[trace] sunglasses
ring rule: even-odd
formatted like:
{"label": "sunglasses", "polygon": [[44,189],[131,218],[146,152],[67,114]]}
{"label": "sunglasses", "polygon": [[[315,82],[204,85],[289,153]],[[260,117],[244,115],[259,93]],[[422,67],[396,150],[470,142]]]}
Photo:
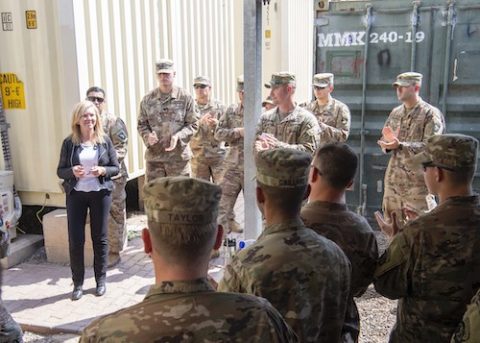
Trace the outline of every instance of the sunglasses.
{"label": "sunglasses", "polygon": [[425,172],[428,167],[438,167],[436,168],[444,169],[450,171],[455,171],[454,169],[437,165],[432,162],[424,162],[423,164],[422,162],[423,171]]}
{"label": "sunglasses", "polygon": [[195,87],[194,88],[198,89],[196,88],[204,89],[209,86],[205,85],[206,84],[197,84],[193,86]]}
{"label": "sunglasses", "polygon": [[104,98],[91,96],[86,98],[88,99],[86,100],[88,100],[95,103],[95,102],[102,103],[104,102]]}

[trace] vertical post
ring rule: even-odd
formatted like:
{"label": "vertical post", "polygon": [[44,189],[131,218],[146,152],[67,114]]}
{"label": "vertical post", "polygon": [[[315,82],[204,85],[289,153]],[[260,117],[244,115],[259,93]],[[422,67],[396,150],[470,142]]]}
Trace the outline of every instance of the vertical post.
{"label": "vertical post", "polygon": [[450,71],[451,48],[451,44],[453,37],[453,33],[454,27],[456,23],[455,12],[455,0],[451,0],[448,5],[447,24],[447,28],[445,50],[445,55],[443,80],[442,99],[442,112],[445,117],[447,116],[447,105],[448,87]]}
{"label": "vertical post", "polygon": [[[368,60],[369,46],[369,39],[367,39],[364,48],[363,64],[362,83],[362,93],[361,116],[361,132],[359,174],[359,199],[358,204],[357,213],[364,216],[366,215],[367,202],[366,196],[367,184],[364,184],[364,173],[365,163],[364,159],[365,149],[365,126],[366,104],[367,73]],[[366,37],[369,37],[371,29],[372,23],[372,9],[371,5],[367,5],[366,14]]]}
{"label": "vertical post", "polygon": [[410,71],[415,71],[416,65],[416,57],[417,53],[416,46],[417,46],[416,42],[416,38],[418,22],[419,11],[418,6],[419,8],[419,3],[418,1],[414,1],[411,22],[412,45],[411,52],[411,56]]}
{"label": "vertical post", "polygon": [[245,92],[244,107],[244,124],[245,130],[244,145],[244,191],[245,239],[255,239],[261,233],[261,220],[260,213],[256,205],[256,196],[255,194],[256,182],[254,178],[256,170],[253,153],[253,148],[256,128],[261,112],[261,47],[262,37],[261,33],[262,23],[262,2],[259,0],[244,0],[244,88]]}

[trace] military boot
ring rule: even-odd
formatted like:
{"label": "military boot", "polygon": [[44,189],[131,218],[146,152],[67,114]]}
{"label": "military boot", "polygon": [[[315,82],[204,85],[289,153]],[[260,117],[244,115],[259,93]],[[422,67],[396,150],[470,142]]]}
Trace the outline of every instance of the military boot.
{"label": "military boot", "polygon": [[230,220],[228,223],[228,233],[232,232],[237,233],[243,233],[243,229],[240,227],[239,223],[238,223],[234,220]]}

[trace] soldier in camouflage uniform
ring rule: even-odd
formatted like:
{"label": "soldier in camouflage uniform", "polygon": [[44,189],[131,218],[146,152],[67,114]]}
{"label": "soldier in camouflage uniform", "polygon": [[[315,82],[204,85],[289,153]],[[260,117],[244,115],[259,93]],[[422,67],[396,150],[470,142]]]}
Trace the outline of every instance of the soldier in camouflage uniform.
{"label": "soldier in camouflage uniform", "polygon": [[244,94],[244,80],[242,74],[237,79],[237,91],[240,103],[229,106],[225,113],[221,118],[218,126],[215,132],[215,138],[219,141],[224,141],[228,143],[229,149],[225,158],[223,167],[224,169],[224,174],[220,185],[222,189],[222,198],[220,204],[218,223],[222,225],[228,232],[243,232],[239,224],[235,221],[234,206],[239,194],[243,190],[244,180],[244,108],[243,104]]}
{"label": "soldier in camouflage uniform", "polygon": [[480,343],[480,289],[479,289],[469,305],[468,304],[467,310],[464,315],[462,321],[458,327],[452,338],[451,343]]}
{"label": "soldier in camouflage uniform", "polygon": [[259,121],[256,134],[257,138],[255,145],[256,151],[280,147],[291,148],[313,153],[319,144],[319,139],[320,129],[317,121],[313,115],[301,107],[296,105],[293,99],[296,87],[296,79],[294,74],[287,72],[272,73],[271,81],[264,86],[271,89],[270,95],[276,107],[262,114]]}
{"label": "soldier in camouflage uniform", "polygon": [[424,151],[411,159],[411,165],[423,165],[425,182],[430,192],[439,197],[439,205],[431,211],[407,223],[400,233],[394,220],[389,226],[384,221],[380,226],[386,234],[393,237],[391,244],[380,259],[375,275],[375,287],[379,293],[391,299],[398,299],[397,321],[390,335],[390,342],[449,342],[471,299],[480,286],[480,197],[473,193],[472,182],[476,167],[478,142],[474,137],[456,134],[433,136],[427,140]]}
{"label": "soldier in camouflage uniform", "polygon": [[301,342],[336,342],[340,340],[350,289],[350,264],[346,256],[336,244],[306,227],[300,218],[300,209],[302,201],[307,194],[308,172],[311,160],[309,153],[287,148],[276,148],[258,152],[256,156],[257,202],[265,218],[265,229],[256,242],[239,252],[226,267],[224,277],[219,285],[219,291],[247,293],[263,297],[271,302],[297,334]]}
{"label": "soldier in camouflage uniform", "polygon": [[206,77],[200,76],[194,79],[195,98],[197,111],[200,113],[200,119],[198,125],[198,130],[192,138],[190,144],[193,153],[193,157],[191,162],[192,168],[192,176],[198,178],[219,183],[222,176],[222,163],[225,156],[225,148],[224,143],[216,140],[214,136],[215,131],[218,125],[218,122],[224,112],[224,108],[222,104],[215,100],[211,99],[211,81]]}
{"label": "soldier in camouflage uniform", "polygon": [[390,223],[394,212],[402,227],[406,220],[403,209],[408,207],[420,213],[426,210],[427,206],[425,198],[428,193],[422,177],[422,173],[417,171],[413,165],[409,162],[409,158],[422,151],[426,140],[433,135],[444,133],[445,129],[443,114],[436,108],[422,100],[419,95],[422,77],[419,73],[408,72],[398,75],[394,84],[398,99],[404,103],[391,111],[382,131],[382,137],[378,142],[383,151],[391,154],[385,175],[383,205],[383,214]]}
{"label": "soldier in camouflage uniform", "polygon": [[105,106],[105,91],[99,87],[93,86],[88,89],[86,93],[87,99],[95,104],[101,113],[103,128],[105,132],[111,140],[115,149],[120,167],[119,174],[111,178],[114,186],[112,193],[112,203],[109,215],[108,226],[109,255],[108,258],[108,268],[116,265],[120,260],[120,252],[122,251],[127,239],[126,220],[126,193],[125,189],[128,178],[128,174],[126,166],[124,162],[127,152],[128,142],[128,131],[126,126],[122,119],[106,111]]}
{"label": "soldier in camouflage uniform", "polygon": [[353,297],[360,297],[366,290],[368,286],[372,281],[378,258],[378,249],[375,234],[366,219],[349,210],[345,202],[345,192],[352,184],[356,172],[358,161],[356,154],[349,146],[343,143],[331,143],[322,145],[315,153],[309,177],[309,182],[311,190],[308,203],[302,208],[301,216],[306,226],[312,229],[321,235],[335,242],[343,251],[349,259],[352,267],[351,284],[351,291],[342,334],[342,342],[357,342],[360,330],[360,320],[358,310]]}
{"label": "soldier in camouflage uniform", "polygon": [[144,229],[142,233],[146,253],[150,254],[154,265],[156,284],[152,287],[143,301],[138,304],[94,321],[84,331],[80,341],[85,342],[246,342],[297,342],[297,337],[267,300],[253,296],[229,293],[217,293],[207,280],[207,272],[210,252],[213,246],[217,247],[221,244],[222,228],[216,224],[218,205],[221,194],[220,187],[207,181],[179,176],[160,178],[145,185],[145,205],[148,221],[148,229]]}
{"label": "soldier in camouflage uniform", "polygon": [[198,128],[198,114],[195,108],[194,99],[184,90],[174,85],[175,72],[173,66],[173,62],[169,60],[162,60],[156,63],[156,68],[159,87],[144,96],[140,104],[140,113],[138,119],[137,129],[147,148],[145,153],[146,169],[146,180],[150,181],[159,177],[183,175],[190,176],[191,172],[190,160],[192,153],[188,143]]}
{"label": "soldier in camouflage uniform", "polygon": [[321,131],[320,140],[321,144],[335,142],[345,142],[348,138],[350,129],[351,119],[350,111],[347,105],[338,100],[333,98],[331,94],[334,88],[334,75],[330,73],[322,73],[314,75],[313,84],[314,92],[316,99],[307,105],[306,109],[315,115],[319,123]]}

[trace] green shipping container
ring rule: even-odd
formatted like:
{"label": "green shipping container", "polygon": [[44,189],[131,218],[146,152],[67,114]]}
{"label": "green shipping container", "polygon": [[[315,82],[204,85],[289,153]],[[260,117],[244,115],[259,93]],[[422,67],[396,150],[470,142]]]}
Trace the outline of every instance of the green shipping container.
{"label": "green shipping container", "polygon": [[[390,156],[383,153],[376,143],[381,135],[381,130],[391,110],[399,104],[392,83],[398,74],[408,71],[421,72],[424,77],[420,97],[438,108],[445,114],[448,133],[463,133],[480,138],[480,0],[441,1],[437,0],[412,1],[392,0],[369,1],[333,1],[322,11],[317,9],[315,23],[315,73],[330,72],[335,73],[335,88],[333,96],[346,103],[352,111],[352,128],[348,143],[355,148],[360,157],[360,164],[353,191],[347,193],[347,201],[351,208],[371,219],[374,211],[382,207],[384,173]],[[477,173],[475,180],[475,189],[479,191],[480,181]]]}

